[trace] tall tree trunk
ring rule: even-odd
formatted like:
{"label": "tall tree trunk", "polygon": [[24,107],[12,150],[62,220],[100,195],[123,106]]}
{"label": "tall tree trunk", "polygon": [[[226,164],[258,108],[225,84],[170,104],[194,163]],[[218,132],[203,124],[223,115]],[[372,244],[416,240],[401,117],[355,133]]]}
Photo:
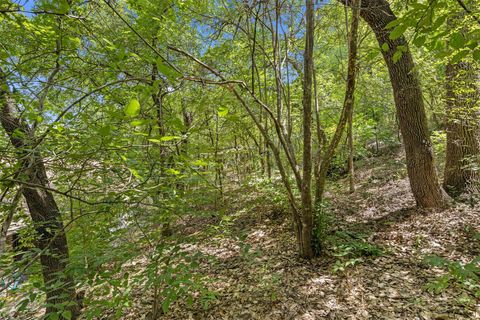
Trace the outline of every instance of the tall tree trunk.
{"label": "tall tree trunk", "polygon": [[[390,36],[390,31],[386,28],[387,24],[396,19],[387,0],[362,0],[361,16],[367,22],[374,32],[380,47],[387,43],[389,50],[381,50],[389,72],[392,85],[399,123],[406,153],[407,169],[411,188],[418,207],[441,207],[446,205],[448,197],[439,184],[435,167],[431,142],[428,130],[421,87],[417,75],[414,70],[415,65],[411,54],[408,48],[408,44],[403,36],[391,41]],[[394,53],[402,47],[403,53],[399,60],[395,62],[393,58]],[[352,0],[337,0],[343,3],[352,4]]]}
{"label": "tall tree trunk", "polygon": [[[349,192],[354,194],[355,190],[354,163],[354,148],[353,125],[353,115],[354,101],[352,101],[352,113],[351,111],[347,120],[348,124],[347,134],[348,142],[348,165],[349,187]],[[353,19],[357,20],[354,25],[352,22],[352,30],[354,27],[358,29],[358,23],[360,11],[361,4],[361,0],[357,0],[359,1],[353,5],[358,9],[354,9],[354,15]],[[347,8],[345,5],[345,16],[347,35],[349,34],[348,29],[348,19]],[[358,30],[355,31],[358,33]]]}
{"label": "tall tree trunk", "polygon": [[0,123],[9,137],[12,144],[17,151],[18,160],[21,164],[22,171],[21,178],[26,183],[22,185],[22,193],[26,201],[37,234],[36,245],[42,252],[40,256],[43,277],[46,289],[46,295],[47,301],[46,314],[57,312],[59,305],[72,313],[72,318],[76,318],[79,310],[76,300],[76,296],[73,278],[65,272],[69,261],[69,255],[67,241],[60,212],[52,193],[47,190],[49,183],[42,156],[35,148],[35,140],[28,125],[15,115],[15,103],[11,96],[4,72],[0,69]]}
{"label": "tall tree trunk", "polygon": [[314,5],[313,0],[306,0],[306,41],[304,55],[303,101],[302,99],[303,113],[303,173],[301,189],[302,212],[301,219],[301,226],[299,226],[299,239],[300,254],[307,259],[313,257],[313,251],[311,243],[311,239],[313,226],[313,214],[311,189],[312,171],[312,147],[311,143],[312,139],[311,135],[312,119],[312,91],[313,69],[314,26]]}
{"label": "tall tree trunk", "polygon": [[353,11],[348,44],[349,51],[348,56],[348,65],[346,89],[344,103],[340,119],[333,137],[320,162],[316,179],[316,187],[315,202],[317,205],[321,203],[325,187],[327,172],[343,133],[347,122],[352,117],[354,102],[354,97],[356,81],[357,51],[358,29],[361,0],[353,0]]}
{"label": "tall tree trunk", "polygon": [[479,173],[476,169],[480,163],[480,126],[479,122],[480,118],[479,113],[480,89],[478,85],[478,76],[472,65],[467,62],[460,62],[455,64],[449,63],[446,68],[446,99],[447,117],[446,121],[447,129],[447,138],[446,159],[443,186],[451,196],[457,196],[467,191],[478,191]]}

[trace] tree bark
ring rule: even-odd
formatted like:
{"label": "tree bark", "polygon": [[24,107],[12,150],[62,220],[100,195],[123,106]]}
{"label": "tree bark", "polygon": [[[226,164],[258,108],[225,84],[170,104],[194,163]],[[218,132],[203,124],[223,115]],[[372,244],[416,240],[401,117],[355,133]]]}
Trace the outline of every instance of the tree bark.
{"label": "tree bark", "polygon": [[[423,207],[442,207],[446,205],[448,197],[439,184],[434,161],[432,147],[429,135],[421,87],[417,75],[414,70],[415,66],[406,39],[402,36],[392,41],[389,36],[391,32],[386,28],[387,24],[396,19],[387,0],[362,0],[361,16],[367,22],[374,32],[380,47],[387,43],[389,50],[381,50],[389,72],[400,128],[403,138],[406,155],[407,168],[411,189],[418,206]],[[394,53],[401,48],[403,53],[399,60],[395,62],[393,58]],[[353,0],[337,0],[350,6]]]}
{"label": "tree bark", "polygon": [[305,36],[306,40],[304,54],[303,98],[302,102],[303,110],[303,174],[301,186],[301,197],[302,207],[301,226],[299,226],[299,244],[301,257],[312,258],[314,254],[313,251],[311,241],[313,225],[313,212],[311,186],[312,174],[312,135],[311,131],[312,123],[312,93],[313,67],[314,28],[314,5],[313,0],[306,0],[306,32]]}
{"label": "tree bark", "polygon": [[477,75],[472,65],[467,62],[460,62],[455,64],[449,63],[446,68],[446,107],[447,115],[446,124],[447,138],[446,159],[443,185],[446,191],[452,196],[457,196],[467,191],[473,192],[478,191],[479,175],[477,168],[480,163],[479,159],[480,155],[480,135],[479,112],[480,90],[478,83]]}
{"label": "tree bark", "polygon": [[12,144],[17,151],[17,158],[21,165],[20,179],[24,179],[28,184],[21,186],[23,195],[25,199],[37,234],[36,245],[41,251],[40,260],[46,293],[46,315],[59,311],[59,307],[71,311],[73,319],[78,315],[79,309],[77,304],[73,278],[65,272],[69,261],[69,255],[67,241],[60,212],[53,196],[46,188],[49,184],[42,156],[36,148],[35,141],[30,128],[24,121],[15,114],[15,103],[11,96],[4,72],[0,69],[0,123],[9,137]]}

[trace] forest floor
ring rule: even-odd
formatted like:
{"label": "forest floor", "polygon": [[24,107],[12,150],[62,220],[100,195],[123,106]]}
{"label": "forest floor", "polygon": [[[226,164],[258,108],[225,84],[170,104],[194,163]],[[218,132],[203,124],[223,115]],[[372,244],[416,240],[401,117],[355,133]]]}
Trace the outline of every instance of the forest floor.
{"label": "forest floor", "polygon": [[346,261],[329,254],[307,262],[298,257],[289,216],[259,203],[254,190],[230,193],[227,197],[230,232],[212,237],[206,230],[220,222],[215,218],[193,218],[182,228],[182,232],[198,236],[204,233],[205,237],[195,245],[195,249],[216,257],[216,263],[201,265],[201,270],[211,280],[208,285],[216,296],[205,310],[197,305],[189,307],[177,302],[163,319],[410,319],[480,319],[480,301],[458,285],[452,284],[441,293],[435,294],[425,289],[442,271],[423,262],[425,256],[434,254],[453,260],[470,261],[480,253],[479,242],[472,240],[472,233],[480,231],[479,211],[461,203],[445,211],[425,211],[416,209],[406,177],[397,173],[404,170],[400,155],[397,159],[375,159],[358,170],[357,191],[352,195],[345,191],[346,182],[340,180],[328,195],[332,212],[336,217],[334,229],[367,236],[362,240],[383,249],[380,256],[363,256],[360,261],[342,271],[333,272],[336,261]]}

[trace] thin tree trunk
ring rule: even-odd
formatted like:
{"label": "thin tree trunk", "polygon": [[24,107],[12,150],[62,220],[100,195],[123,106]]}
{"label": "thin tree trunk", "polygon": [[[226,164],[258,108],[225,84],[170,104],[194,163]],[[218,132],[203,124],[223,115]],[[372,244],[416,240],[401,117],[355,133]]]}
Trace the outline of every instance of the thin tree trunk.
{"label": "thin tree trunk", "polygon": [[[418,207],[443,207],[447,205],[448,197],[439,184],[436,171],[425,111],[422,92],[418,78],[414,68],[415,67],[412,56],[408,48],[408,44],[403,36],[393,40],[389,38],[390,32],[386,27],[390,22],[396,19],[387,0],[362,0],[361,17],[367,22],[374,32],[380,47],[387,43],[389,50],[381,50],[388,68],[392,85],[400,128],[403,138],[406,155],[407,169],[411,188]],[[402,47],[403,54],[398,61],[394,61],[393,54]],[[353,0],[337,0],[343,3],[352,4]]]}
{"label": "thin tree trunk", "polygon": [[288,42],[288,33],[285,33],[285,52],[286,74],[286,84],[287,88],[286,107],[286,117],[287,133],[287,137],[289,141],[291,141],[293,126],[292,122],[291,109],[291,99],[290,78],[289,66],[288,57]]}
{"label": "thin tree trunk", "polygon": [[[168,91],[162,93],[162,89],[160,86],[156,91],[152,92],[151,97],[154,103],[155,110],[156,114],[156,121],[158,128],[158,133],[160,137],[164,136],[166,134],[166,130],[164,116],[164,111],[163,100]],[[165,172],[168,166],[170,165],[168,160],[169,156],[168,150],[163,144],[159,144],[159,150],[160,176],[156,177],[158,185],[162,182],[161,179],[165,176]],[[170,227],[170,221],[166,220],[162,225],[161,230],[161,234],[164,236],[168,236],[172,235],[172,231]],[[151,76],[152,84],[157,80],[158,68],[156,63],[152,64]],[[160,202],[160,198],[163,197],[161,189],[156,192],[156,199],[153,201]],[[155,37],[152,41],[154,45],[156,42]]]}
{"label": "thin tree trunk", "polygon": [[[272,177],[272,170],[270,152],[269,148],[269,144],[266,137],[265,137],[264,153],[265,151],[265,160],[267,171],[267,176],[270,181]],[[265,103],[268,103],[267,75],[267,61],[265,55],[263,57],[263,87],[264,99]],[[264,125],[265,129],[265,132],[268,137],[269,133],[269,125],[268,114],[262,109],[260,112],[265,115],[264,119],[265,123]],[[262,23],[262,45],[264,49],[266,45],[265,28]],[[265,4],[263,10],[263,16],[266,16],[267,9]]]}
{"label": "thin tree trunk", "polygon": [[[354,105],[352,105],[352,112],[350,112],[348,119],[348,127],[347,131],[348,143],[348,166],[349,188],[349,192],[354,194],[355,190],[354,164],[354,152],[353,129],[353,111]],[[349,34],[348,21],[348,15],[347,8],[345,5],[345,16],[347,36]],[[358,27],[358,23],[360,11],[359,9],[358,12],[356,11],[353,13],[357,16],[353,18],[357,20],[357,29]],[[361,4],[360,0],[359,3],[354,5],[360,8]]]}
{"label": "thin tree trunk", "polygon": [[350,31],[348,49],[349,47],[347,77],[346,90],[343,108],[337,128],[331,141],[324,155],[321,160],[316,182],[316,187],[315,202],[317,205],[321,203],[324,192],[327,172],[337,147],[343,134],[347,121],[351,118],[353,111],[356,80],[357,51],[358,31],[359,18],[360,12],[361,0],[354,0],[352,5],[353,11]]}
{"label": "thin tree trunk", "polygon": [[301,189],[302,213],[301,225],[299,229],[299,239],[300,254],[306,258],[312,258],[314,254],[311,241],[313,226],[313,213],[311,188],[312,172],[312,147],[311,143],[312,139],[311,129],[312,125],[312,91],[313,69],[314,28],[314,5],[313,0],[306,0],[306,41],[304,55],[303,101],[302,99],[303,113],[303,173]]}
{"label": "thin tree trunk", "polygon": [[284,125],[283,118],[283,108],[282,97],[283,91],[281,69],[280,41],[279,34],[279,27],[280,23],[281,15],[280,16],[281,5],[279,0],[275,0],[275,29],[273,37],[274,52],[273,55],[273,61],[275,65],[274,71],[275,71],[276,96],[277,112],[277,119],[280,124],[282,128],[282,134],[283,132]]}
{"label": "thin tree trunk", "polygon": [[316,137],[318,141],[318,147],[315,158],[314,169],[314,173],[315,181],[317,181],[319,176],[319,171],[322,154],[326,147],[327,140],[325,132],[321,124],[320,117],[320,111],[318,95],[318,86],[317,82],[316,71],[314,67],[313,77],[314,95],[314,109],[315,113],[316,131]]}
{"label": "thin tree trunk", "polygon": [[351,112],[348,121],[348,161],[349,183],[349,189],[350,193],[354,193],[355,192],[355,188],[354,157],[354,147],[353,126],[353,112]]}
{"label": "thin tree trunk", "polygon": [[11,203],[6,216],[2,224],[0,232],[0,254],[4,251],[6,242],[7,234],[11,224],[12,223],[14,214],[20,201],[22,194],[22,192],[21,187],[15,194],[15,195]]}

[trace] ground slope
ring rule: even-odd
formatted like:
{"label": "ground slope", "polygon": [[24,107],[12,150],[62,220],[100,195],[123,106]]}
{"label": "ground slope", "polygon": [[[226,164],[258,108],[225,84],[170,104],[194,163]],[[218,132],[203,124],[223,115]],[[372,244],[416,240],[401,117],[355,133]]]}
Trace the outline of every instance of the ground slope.
{"label": "ground slope", "polygon": [[163,319],[395,319],[480,319],[480,303],[475,297],[457,285],[452,285],[440,294],[429,293],[425,288],[441,271],[422,262],[425,256],[433,254],[466,262],[480,254],[479,242],[472,240],[472,234],[480,230],[479,209],[461,203],[445,211],[423,211],[415,208],[406,177],[398,172],[405,172],[400,158],[395,160],[378,159],[358,171],[358,189],[353,195],[343,192],[347,183],[341,180],[334,184],[328,196],[331,203],[330,211],[336,216],[334,230],[367,235],[366,241],[383,248],[383,256],[362,257],[358,263],[342,272],[332,272],[338,257],[327,255],[307,262],[297,257],[289,215],[258,201],[255,190],[232,191],[225,200],[231,204],[227,211],[228,223],[215,217],[192,219],[178,228],[179,232],[200,236],[208,228],[222,224],[229,227],[229,231],[213,237],[208,233],[191,248],[215,256],[215,263],[206,263],[200,267],[211,281],[208,287],[217,294],[206,310],[196,305],[188,307],[181,303],[174,304],[171,310]]}

